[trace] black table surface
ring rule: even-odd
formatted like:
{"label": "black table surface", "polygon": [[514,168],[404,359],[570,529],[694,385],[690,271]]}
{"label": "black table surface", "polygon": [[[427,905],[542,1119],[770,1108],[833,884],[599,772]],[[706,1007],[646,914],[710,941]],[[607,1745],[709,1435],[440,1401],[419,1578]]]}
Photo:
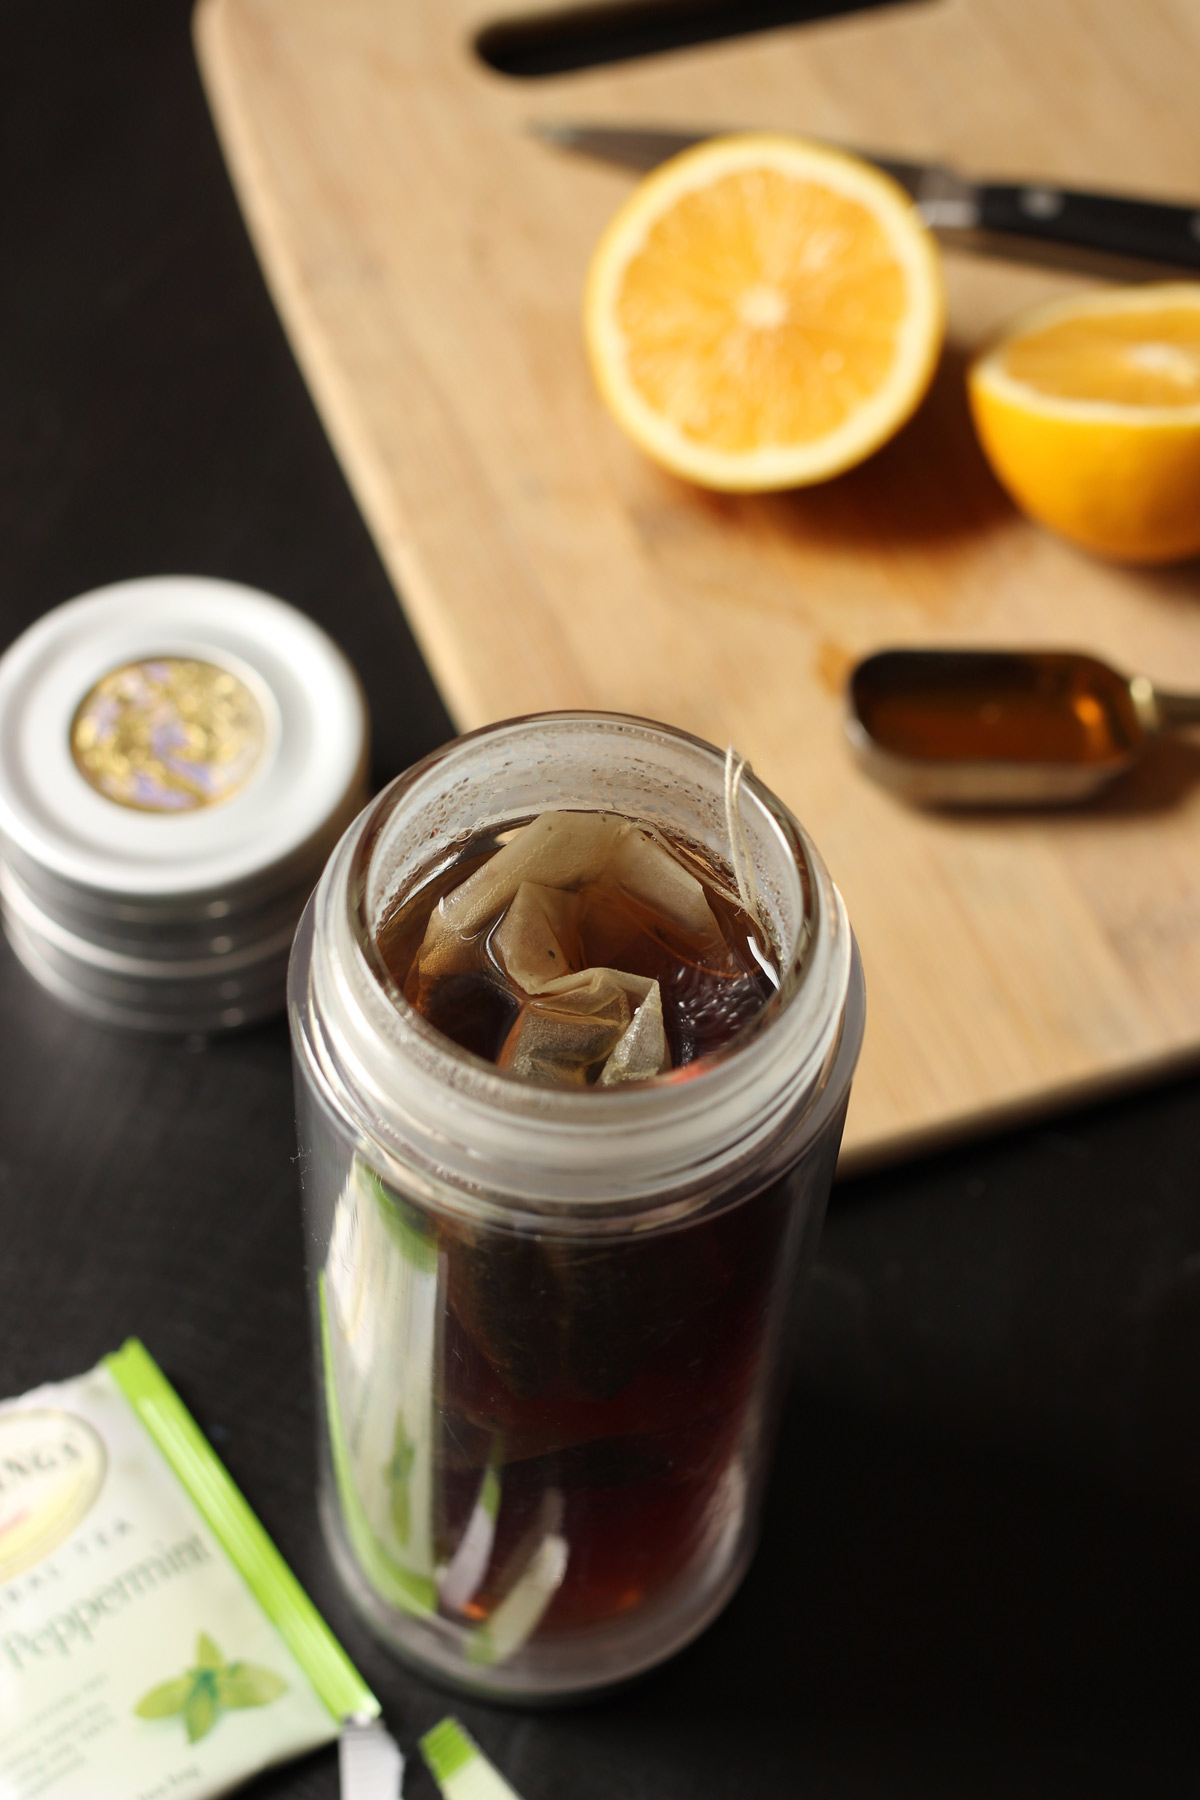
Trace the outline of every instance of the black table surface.
{"label": "black table surface", "polygon": [[[949,1797],[1186,1795],[1200,1791],[1194,1724],[1200,1476],[1200,1081],[1195,1076],[837,1188],[805,1314],[758,1560],[725,1614],[694,1646],[632,1690],[594,1705],[530,1714],[450,1697],[390,1660],[358,1622],[333,1579],[315,1519],[312,1377],[293,1149],[291,1074],[284,1023],[192,1049],[91,1029],[44,997],[3,946],[0,960],[0,1394],[80,1372],[135,1333],[165,1368],[380,1698],[403,1747],[453,1709],[528,1800]],[[368,688],[381,781],[451,734],[449,724],[313,410],[269,301],[228,182],[194,65],[186,0],[3,0],[0,10],[0,112],[4,152],[0,286],[0,642],[64,599],[119,578],[174,571],[229,577],[275,592],[310,613],[347,649]],[[258,1779],[253,1795],[333,1800],[338,1778],[332,1750]],[[436,1790],[416,1758],[405,1791],[424,1800]]]}

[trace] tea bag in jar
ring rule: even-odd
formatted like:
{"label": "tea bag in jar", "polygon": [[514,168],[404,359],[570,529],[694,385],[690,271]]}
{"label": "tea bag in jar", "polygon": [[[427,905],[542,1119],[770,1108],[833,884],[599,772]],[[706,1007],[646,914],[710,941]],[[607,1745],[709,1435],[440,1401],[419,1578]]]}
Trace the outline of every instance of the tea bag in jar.
{"label": "tea bag in jar", "polygon": [[486,936],[487,960],[510,989],[519,1009],[497,1058],[499,1066],[531,1080],[570,1085],[607,1085],[659,1075],[671,1067],[658,980],[618,966],[619,952],[636,932],[677,935],[693,956],[722,970],[730,955],[701,884],[653,835],[623,817],[606,813],[548,812],[531,821],[441,901],[431,916],[414,967],[419,989],[478,966],[481,934]]}
{"label": "tea bag in jar", "polygon": [[[549,812],[517,830],[426,912],[419,947],[402,953],[404,993],[425,1018],[458,1026],[473,1006],[498,1023],[485,1054],[509,1071],[547,1086],[606,1086],[654,1077],[690,1060],[715,1039],[718,1045],[763,1008],[770,988],[734,952],[739,928],[749,937],[753,924],[716,870],[697,873],[651,830],[613,813]],[[504,1397],[607,1401],[624,1389],[678,1315],[660,1302],[673,1283],[691,1297],[722,1293],[734,1274],[705,1239],[645,1237],[634,1254],[622,1240],[611,1248],[521,1233],[495,1234],[458,1218],[440,1222],[451,1310],[458,1325],[498,1378],[457,1402],[484,1456],[502,1435],[508,1456],[540,1455],[541,1437],[516,1438]]]}

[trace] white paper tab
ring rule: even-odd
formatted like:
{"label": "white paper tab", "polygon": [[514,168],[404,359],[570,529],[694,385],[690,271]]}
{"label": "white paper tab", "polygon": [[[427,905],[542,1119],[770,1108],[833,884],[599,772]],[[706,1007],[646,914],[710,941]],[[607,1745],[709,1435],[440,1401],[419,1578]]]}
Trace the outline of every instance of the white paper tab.
{"label": "white paper tab", "polygon": [[399,1800],[404,1768],[404,1759],[395,1741],[378,1720],[351,1718],[344,1723],[339,1745],[340,1800]]}

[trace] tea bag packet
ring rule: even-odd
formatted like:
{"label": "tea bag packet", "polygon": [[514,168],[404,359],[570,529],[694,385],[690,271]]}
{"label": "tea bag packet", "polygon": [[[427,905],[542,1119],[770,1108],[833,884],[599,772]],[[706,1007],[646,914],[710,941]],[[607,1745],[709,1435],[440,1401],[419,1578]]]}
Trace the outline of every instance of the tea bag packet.
{"label": "tea bag packet", "polygon": [[132,1340],[88,1374],[0,1404],[0,1793],[4,1800],[118,1800],[170,1794],[204,1799],[232,1792],[260,1770],[335,1740],[345,1716],[374,1717],[379,1709],[173,1390],[142,1346]]}
{"label": "tea bag packet", "polygon": [[416,962],[421,985],[477,965],[480,935],[487,933],[490,958],[520,1000],[520,1010],[497,1059],[500,1066],[534,1081],[606,1085],[655,1076],[671,1068],[659,983],[649,976],[588,962],[586,944],[604,943],[605,902],[619,895],[654,917],[659,930],[669,927],[696,958],[724,967],[729,953],[700,881],[653,836],[627,819],[605,813],[548,812],[533,820],[440,902],[430,919]]}

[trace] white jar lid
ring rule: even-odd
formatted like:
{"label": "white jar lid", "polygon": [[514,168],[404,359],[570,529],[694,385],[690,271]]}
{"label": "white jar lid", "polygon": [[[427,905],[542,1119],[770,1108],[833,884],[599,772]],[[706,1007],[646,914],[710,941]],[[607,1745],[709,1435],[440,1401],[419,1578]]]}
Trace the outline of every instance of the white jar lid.
{"label": "white jar lid", "polygon": [[[368,730],[365,704],[353,669],[327,635],[294,608],[248,587],[209,578],[170,576],[117,583],[61,605],[24,633],[0,660],[0,834],[28,859],[66,882],[102,893],[172,902],[254,884],[302,853],[358,792],[364,777]],[[77,720],[84,699],[114,671],[170,659],[216,666],[252,695],[255,731],[228,796],[196,804],[189,810],[151,810],[100,790],[76,760]]]}

